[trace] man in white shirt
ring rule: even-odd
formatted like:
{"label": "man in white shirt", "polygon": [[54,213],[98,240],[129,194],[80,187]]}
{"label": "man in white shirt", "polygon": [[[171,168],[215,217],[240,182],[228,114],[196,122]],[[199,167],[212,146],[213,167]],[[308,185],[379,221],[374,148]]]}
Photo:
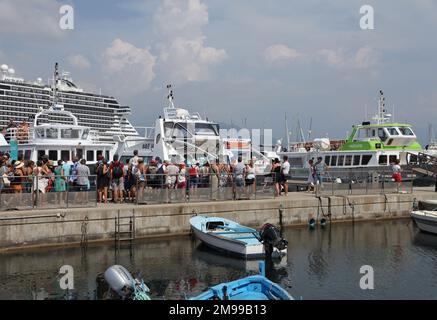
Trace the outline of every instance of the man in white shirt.
{"label": "man in white shirt", "polygon": [[179,173],[179,169],[175,164],[171,163],[167,165],[167,183],[168,187],[172,189],[175,188],[177,179]]}
{"label": "man in white shirt", "polygon": [[288,182],[290,171],[290,164],[288,160],[288,156],[284,156],[283,158],[283,162],[281,166],[281,180],[284,190],[285,196],[289,195],[288,194]]}
{"label": "man in white shirt", "polygon": [[134,155],[129,161],[129,167],[131,167],[133,169],[137,167],[138,165],[139,156],[138,155],[138,150],[134,150],[133,155]]}

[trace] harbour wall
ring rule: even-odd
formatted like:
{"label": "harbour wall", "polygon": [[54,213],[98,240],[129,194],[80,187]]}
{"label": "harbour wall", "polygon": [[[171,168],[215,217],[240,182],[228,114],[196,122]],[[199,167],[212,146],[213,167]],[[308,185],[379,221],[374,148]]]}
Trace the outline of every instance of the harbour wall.
{"label": "harbour wall", "polygon": [[[408,217],[414,201],[437,199],[437,193],[428,191],[416,191],[411,194],[387,194],[336,196],[317,198],[313,195],[301,193],[293,193],[286,197],[252,201],[246,200],[236,201],[149,205],[119,205],[111,204],[82,209],[60,209],[0,212],[0,252],[4,252],[55,246],[73,246],[97,242],[114,241],[116,237],[124,237],[120,233],[116,235],[116,231],[129,230],[131,221],[135,239],[186,235],[190,233],[189,219],[196,214],[203,215],[218,216],[237,221],[241,224],[258,228],[266,222],[285,227],[294,226],[305,226],[311,218],[318,220],[324,218],[333,223],[342,222],[404,218]],[[116,222],[119,216],[120,225],[117,229]]]}

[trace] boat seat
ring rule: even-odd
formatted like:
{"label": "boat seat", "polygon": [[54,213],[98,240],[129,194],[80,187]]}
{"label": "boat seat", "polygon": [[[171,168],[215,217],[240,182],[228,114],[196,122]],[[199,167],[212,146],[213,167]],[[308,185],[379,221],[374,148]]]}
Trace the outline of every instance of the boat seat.
{"label": "boat seat", "polygon": [[206,225],[206,229],[209,230],[214,230],[218,228],[223,228],[224,226],[224,222],[222,221],[210,221],[212,222],[207,222]]}
{"label": "boat seat", "polygon": [[255,232],[251,231],[230,231],[228,232],[214,232],[214,234],[219,235],[226,235],[230,234],[228,235],[237,234],[252,234]]}

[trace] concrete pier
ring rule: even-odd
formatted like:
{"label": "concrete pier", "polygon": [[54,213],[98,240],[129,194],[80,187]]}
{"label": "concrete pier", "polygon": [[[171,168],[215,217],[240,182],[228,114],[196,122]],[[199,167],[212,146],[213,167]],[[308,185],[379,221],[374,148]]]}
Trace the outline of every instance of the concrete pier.
{"label": "concrete pier", "polygon": [[304,193],[290,193],[288,197],[251,201],[246,200],[236,201],[171,204],[161,205],[145,205],[141,206],[125,204],[119,205],[109,204],[87,209],[62,209],[0,212],[0,252],[12,251],[50,246],[66,246],[77,245],[84,242],[114,241],[116,234],[116,219],[120,216],[120,223],[126,225],[133,221],[134,234],[136,239],[151,237],[161,237],[190,234],[189,218],[195,214],[202,214],[218,216],[234,220],[244,225],[258,228],[265,223],[272,223],[276,225],[291,226],[307,225],[310,219],[331,218],[332,223],[338,222],[402,218],[409,216],[414,200],[437,199],[437,195],[432,188],[418,188],[411,194],[387,194],[336,196],[317,198],[312,194]]}

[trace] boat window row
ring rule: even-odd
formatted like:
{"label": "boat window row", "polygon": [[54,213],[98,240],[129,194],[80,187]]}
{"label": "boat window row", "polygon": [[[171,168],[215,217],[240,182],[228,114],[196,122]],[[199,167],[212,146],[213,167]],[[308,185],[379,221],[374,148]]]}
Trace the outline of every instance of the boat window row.
{"label": "boat window row", "polygon": [[164,133],[166,138],[175,137],[173,138],[178,138],[193,137],[193,131],[195,135],[200,135],[219,136],[219,128],[217,124],[201,123],[190,124],[184,123],[164,122]]}
{"label": "boat window row", "polygon": [[[2,107],[2,109],[0,109],[0,112],[4,110],[8,110],[18,112],[21,114],[26,113],[32,114],[33,115],[37,110],[38,112],[38,108],[34,106],[30,107],[31,106],[25,106],[19,107],[21,106],[16,106],[12,107],[4,105],[0,103],[0,104]],[[26,108],[24,111],[23,108]]]}
{"label": "boat window row", "polygon": [[50,96],[46,95],[31,93],[23,93],[11,91],[8,91],[4,93],[7,96],[17,97],[34,98],[36,97],[40,99],[49,100],[50,98]]}
{"label": "boat window row", "polygon": [[48,128],[38,128],[36,129],[35,130],[35,134],[36,138],[49,139],[79,139],[79,138],[83,139],[87,139],[89,135],[89,129],[68,129]]}
{"label": "boat window row", "polygon": [[372,155],[327,155],[324,160],[326,165],[333,167],[338,166],[363,166],[368,165],[371,159],[372,159]]}
{"label": "boat window row", "polygon": [[378,164],[381,165],[388,165],[393,163],[399,158],[395,155],[388,155],[390,156],[384,155],[380,155],[378,160]]}
{"label": "boat window row", "polygon": [[[28,92],[42,94],[49,94],[48,92],[43,90],[37,89],[30,89],[30,87],[36,87],[36,86],[29,85],[31,86],[27,87],[21,87],[13,86],[12,88],[8,86],[7,87],[6,89],[18,91],[24,92]],[[39,87],[37,87],[37,88],[41,88]]]}
{"label": "boat window row", "polygon": [[[38,150],[37,154],[37,158],[40,159],[45,155],[48,155],[49,160],[53,161],[57,161],[61,159],[65,161],[71,161],[74,155],[79,159],[84,158],[89,162],[97,161],[98,157],[101,155],[108,159],[109,159],[109,150],[85,150],[81,148],[71,150],[55,150],[51,149],[45,150]],[[30,156],[31,152],[30,150],[20,150],[19,154],[24,155],[24,160],[30,160]]]}
{"label": "boat window row", "polygon": [[102,102],[103,102],[103,99],[101,98],[97,98],[86,96],[75,95],[69,94],[67,94],[63,93],[65,94],[60,94],[61,99],[63,97],[69,99],[74,99],[87,101]]}
{"label": "boat window row", "polygon": [[389,136],[414,136],[414,134],[410,127],[384,127],[382,128],[361,128],[359,129],[357,135],[356,133],[356,138],[360,139],[373,138],[378,138],[383,141],[386,141]]}
{"label": "boat window row", "polygon": [[113,115],[114,109],[107,108],[106,104],[99,107],[99,106],[94,105],[92,106],[96,108],[94,110],[90,110],[90,108],[89,106],[87,107],[76,104],[72,103],[74,104],[65,103],[67,104],[64,104],[65,109],[70,108],[74,109],[76,111],[81,110],[85,112],[85,113],[89,113],[90,111],[94,111],[99,112],[99,114],[105,113]]}

